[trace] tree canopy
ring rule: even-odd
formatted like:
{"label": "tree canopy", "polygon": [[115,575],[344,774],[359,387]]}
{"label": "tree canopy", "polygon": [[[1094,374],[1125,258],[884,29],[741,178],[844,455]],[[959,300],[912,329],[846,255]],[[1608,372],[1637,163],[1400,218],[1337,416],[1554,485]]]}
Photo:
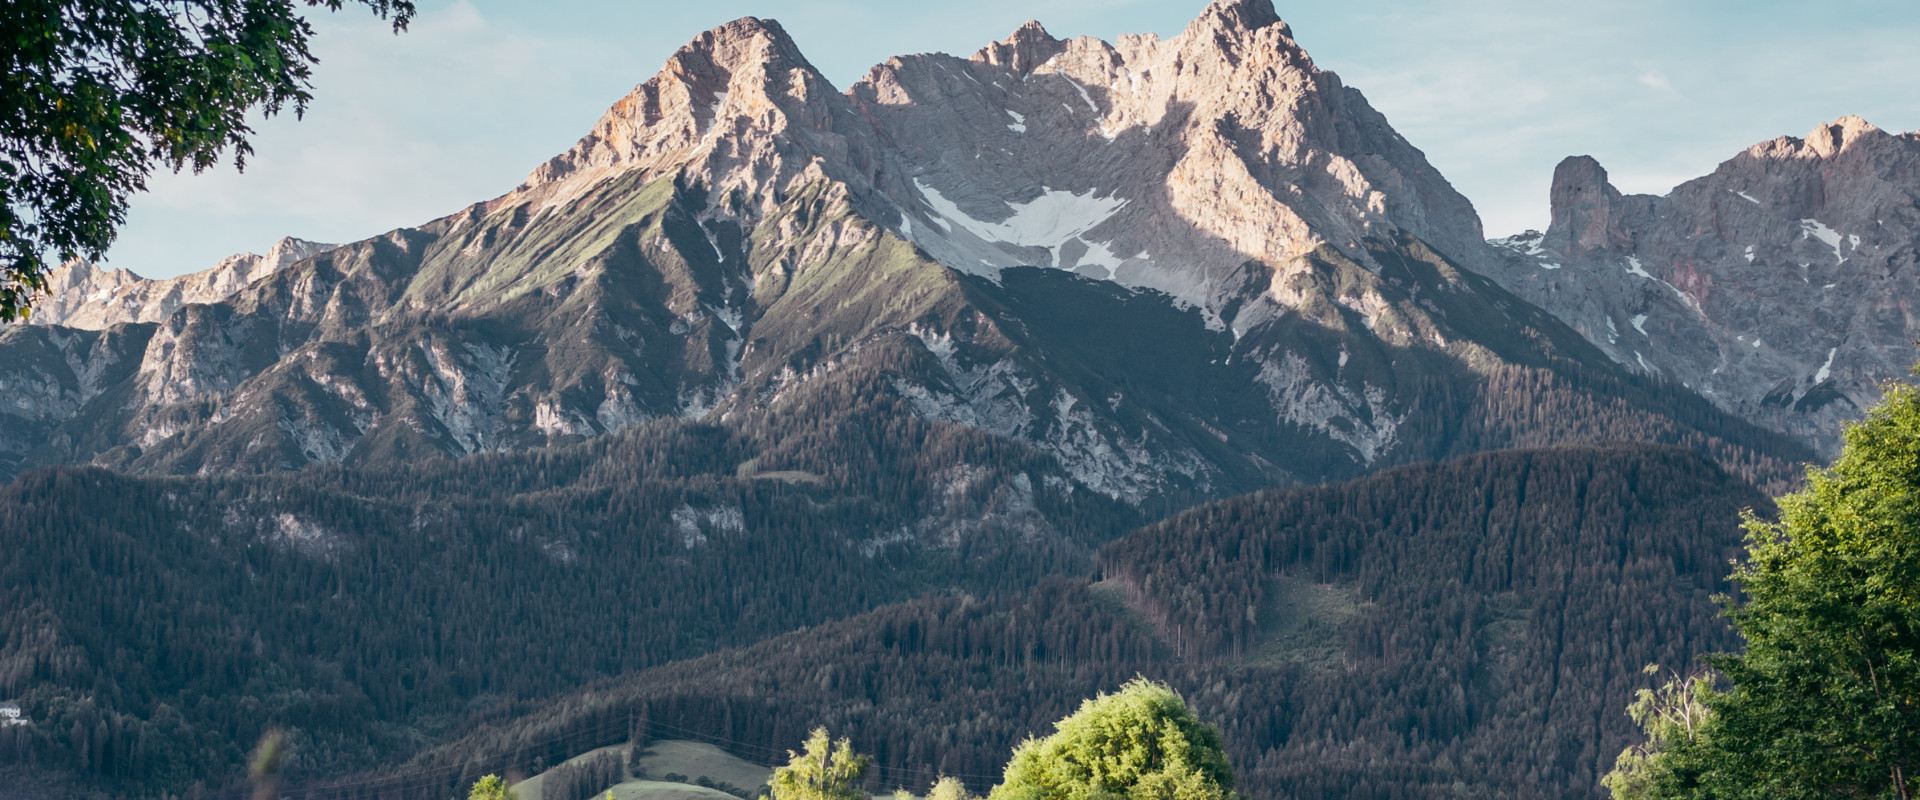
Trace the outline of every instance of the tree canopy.
{"label": "tree canopy", "polygon": [[1654,739],[1651,747],[1625,753],[1609,782],[1617,798],[1911,798],[1920,792],[1920,390],[1892,385],[1883,402],[1847,431],[1843,452],[1831,468],[1810,470],[1807,489],[1779,498],[1780,520],[1772,523],[1748,517],[1748,559],[1734,574],[1747,601],[1725,600],[1734,627],[1746,641],[1746,652],[1710,658],[1730,688],[1703,691],[1704,721],[1681,737],[1656,714],[1643,723]]}
{"label": "tree canopy", "polygon": [[517,800],[517,794],[510,789],[504,780],[497,775],[490,774],[482,777],[473,784],[469,793],[469,800]]}
{"label": "tree canopy", "polygon": [[832,744],[825,726],[813,729],[800,754],[789,751],[790,761],[788,765],[776,768],[769,782],[771,800],[867,800],[868,795],[858,785],[870,766],[870,759],[853,751],[850,740],[843,738]]}
{"label": "tree canopy", "polygon": [[1117,692],[1086,701],[1078,711],[1057,723],[1055,733],[1043,739],[1029,739],[1016,748],[1001,784],[993,788],[989,800],[1089,800],[1124,797],[1134,800],[1222,800],[1233,796],[1234,779],[1218,730],[1199,721],[1181,697],[1166,685],[1136,678]]}
{"label": "tree canopy", "polygon": [[[340,9],[347,0],[21,0],[0,6],[0,170],[0,321],[26,318],[35,295],[44,289],[49,253],[60,260],[101,256],[111,243],[133,193],[143,190],[154,165],[202,170],[217,163],[229,147],[242,168],[249,153],[247,115],[256,108],[270,116],[289,106],[299,115],[310,99],[312,30],[299,6]],[[403,30],[415,11],[412,0],[353,0]]]}

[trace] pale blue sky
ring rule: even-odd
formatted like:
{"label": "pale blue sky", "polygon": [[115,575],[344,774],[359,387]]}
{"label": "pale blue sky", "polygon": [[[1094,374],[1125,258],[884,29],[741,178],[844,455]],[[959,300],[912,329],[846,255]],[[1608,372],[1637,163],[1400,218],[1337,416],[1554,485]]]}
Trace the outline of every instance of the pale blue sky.
{"label": "pale blue sky", "polygon": [[[1033,17],[1057,36],[1176,33],[1205,6],[1204,0],[970,0],[958,3],[881,2],[877,0],[723,0],[691,3],[615,2],[608,0],[424,0],[412,31],[396,38],[364,12],[318,15],[316,99],[304,122],[282,117],[260,125],[248,171],[156,176],[150,193],[137,198],[107,263],[155,278],[201,269],[234,252],[261,252],[282,235],[342,243],[425,221],[510,190],[535,165],[570,146],[611,103],[654,73],[673,50],[702,30],[746,14],[780,20],[812,61],[843,89],[889,55],[937,50],[964,56]],[[1799,3],[1720,0],[1360,0],[1275,3],[1316,62],[1361,90],[1477,206],[1491,236],[1545,226],[1550,170],[1566,154],[1595,155],[1626,191],[1663,193],[1759,140],[1805,132],[1843,114],[1857,114],[1887,130],[1920,130],[1920,4],[1911,0],[1828,0]]]}

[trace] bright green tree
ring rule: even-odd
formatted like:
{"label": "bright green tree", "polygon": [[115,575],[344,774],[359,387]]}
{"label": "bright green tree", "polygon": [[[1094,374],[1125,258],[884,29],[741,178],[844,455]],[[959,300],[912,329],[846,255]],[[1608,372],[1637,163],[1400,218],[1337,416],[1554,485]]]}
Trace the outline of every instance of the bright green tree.
{"label": "bright green tree", "polygon": [[868,795],[857,786],[871,764],[868,757],[854,752],[848,739],[843,738],[831,744],[826,728],[820,727],[813,731],[800,754],[789,750],[790,761],[788,765],[776,768],[769,783],[772,800],[867,800]]}
{"label": "bright green tree", "polygon": [[927,800],[975,800],[962,782],[955,778],[946,776],[940,776],[931,787],[927,796]]}
{"label": "bright green tree", "polygon": [[1233,797],[1234,778],[1217,730],[1199,721],[1180,696],[1165,685],[1137,678],[1116,692],[1085,701],[1079,711],[1056,723],[1056,733],[1041,739],[1029,739],[1016,748],[1000,785],[993,788],[988,800],[1105,800],[1124,797],[1130,800],[1226,800]]}
{"label": "bright green tree", "polygon": [[468,800],[517,800],[517,794],[511,791],[505,782],[497,775],[489,774],[479,779],[471,788]]}
{"label": "bright green tree", "polygon": [[[1705,671],[1686,678],[1674,674],[1658,689],[1642,689],[1628,708],[1628,714],[1647,736],[1646,743],[1629,747],[1617,758],[1615,769],[1601,780],[1616,798],[1624,800],[1648,797],[1656,785],[1666,785],[1676,780],[1676,773],[1689,771],[1679,765],[1695,752],[1711,713],[1705,702],[1715,695],[1712,672]],[[1659,674],[1658,665],[1648,665],[1645,670],[1650,676]]]}
{"label": "bright green tree", "polygon": [[1638,770],[1640,781],[1609,780],[1618,798],[1884,798],[1910,800],[1920,793],[1920,391],[1895,385],[1865,419],[1847,430],[1843,452],[1829,469],[1810,471],[1807,489],[1781,497],[1778,523],[1748,519],[1748,558],[1733,576],[1747,597],[1744,604],[1726,600],[1730,619],[1747,644],[1744,654],[1711,657],[1731,688],[1703,697],[1708,714],[1695,736],[1661,741],[1639,762],[1624,758],[1615,775]]}
{"label": "bright green tree", "polygon": [[[297,115],[309,100],[312,29],[300,13],[300,6],[339,9],[349,0],[10,0],[0,4],[0,201],[0,322],[27,317],[33,297],[44,288],[48,254],[60,259],[102,256],[124,218],[129,196],[143,189],[153,167],[206,169],[231,146],[239,167],[249,152],[247,115],[256,109],[270,116],[291,104]],[[403,29],[415,10],[412,0],[354,0]]]}

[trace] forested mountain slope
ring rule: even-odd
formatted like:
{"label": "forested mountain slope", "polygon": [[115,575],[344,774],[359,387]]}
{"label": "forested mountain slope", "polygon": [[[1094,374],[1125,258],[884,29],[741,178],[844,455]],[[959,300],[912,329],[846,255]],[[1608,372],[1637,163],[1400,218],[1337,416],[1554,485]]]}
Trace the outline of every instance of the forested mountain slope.
{"label": "forested mountain slope", "polygon": [[961,776],[983,791],[1019,739],[1040,732],[1080,701],[1139,674],[1172,682],[1227,738],[1243,790],[1255,798],[1603,797],[1598,778],[1634,732],[1622,710],[1651,662],[1677,667],[1735,642],[1708,596],[1718,591],[1740,540],[1739,510],[1768,510],[1766,498],[1686,450],[1624,445],[1504,452],[1391,470],[1349,483],[1263,493],[1204,506],[1128,535],[1102,551],[1099,583],[1055,579],[1025,594],[985,600],[961,594],[931,597],[605,683],[563,698],[514,706],[462,739],[433,750],[372,785],[423,797],[488,771],[527,771],[627,737],[634,726],[678,739],[696,734],[762,760],[824,723],[876,756],[875,790],[917,786],[937,771]]}
{"label": "forested mountain slope", "polygon": [[[487,708],[789,631],[933,591],[1019,592],[1051,572],[1084,573],[1095,548],[1141,519],[1131,508],[1096,494],[1067,492],[1058,462],[1025,447],[960,426],[856,408],[833,421],[856,420],[859,441],[793,421],[792,436],[816,442],[815,458],[769,474],[752,468],[758,450],[744,434],[674,421],[649,423],[573,448],[435,462],[390,470],[341,470],[226,478],[139,478],[92,468],[35,471],[0,492],[0,692],[25,707],[34,726],[0,729],[0,763],[66,770],[117,795],[146,795],[237,776],[247,750],[271,727],[292,731],[291,772],[308,778],[362,769],[411,752]],[[928,520],[947,522],[938,538],[920,534]],[[811,402],[857,404],[859,399],[810,397]]]}

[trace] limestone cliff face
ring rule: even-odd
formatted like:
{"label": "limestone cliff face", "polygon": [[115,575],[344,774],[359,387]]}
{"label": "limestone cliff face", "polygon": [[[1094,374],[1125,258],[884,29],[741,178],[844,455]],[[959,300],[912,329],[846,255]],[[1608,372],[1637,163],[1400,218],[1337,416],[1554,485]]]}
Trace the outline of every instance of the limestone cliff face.
{"label": "limestone cliff face", "polygon": [[988,275],[1016,264],[1049,267],[1165,293],[1215,316],[1231,306],[1248,317],[1238,329],[1277,311],[1245,300],[1240,272],[1249,261],[1261,263],[1269,284],[1282,283],[1303,257],[1325,245],[1362,264],[1377,266],[1364,243],[1407,233],[1462,261],[1482,256],[1479,222],[1470,205],[1354,90],[1315,66],[1267,1],[1215,2],[1178,37],[1124,36],[1114,43],[1088,38],[1058,41],[1034,22],[964,60],[941,55],[904,56],[877,67],[848,93],[895,155],[900,165],[875,179],[898,218],[897,230],[955,269]]}
{"label": "limestone cliff face", "polygon": [[[659,72],[609,109],[586,137],[569,150],[535,169],[514,196],[562,197],[614,174],[637,171],[646,179],[691,167],[719,204],[772,203],[769,190],[790,184],[799,173],[807,172],[817,156],[843,154],[847,147],[836,127],[848,124],[846,101],[804,57],[777,22],[749,17],[706,31],[676,52]],[[727,194],[736,187],[749,190],[738,195]]]}
{"label": "limestone cliff face", "polygon": [[1856,117],[1843,117],[1800,138],[1784,137],[1754,145],[1706,176],[1683,184],[1664,197],[1620,195],[1591,157],[1568,158],[1556,171],[1552,186],[1552,224],[1547,232],[1502,240],[1509,257],[1487,269],[1505,287],[1559,316],[1622,364],[1690,386],[1722,408],[1834,451],[1842,425],[1879,398],[1881,382],[1904,378],[1917,357],[1914,305],[1920,298],[1916,248],[1920,246],[1920,133],[1889,134]]}
{"label": "limestone cliff face", "polygon": [[100,331],[119,323],[160,321],[184,305],[216,302],[283,267],[330,250],[336,246],[289,237],[279,240],[264,256],[250,253],[231,255],[207,270],[161,280],[144,279],[125,269],[103,270],[82,259],[64,264],[50,273],[47,297],[36,306],[29,323]]}

